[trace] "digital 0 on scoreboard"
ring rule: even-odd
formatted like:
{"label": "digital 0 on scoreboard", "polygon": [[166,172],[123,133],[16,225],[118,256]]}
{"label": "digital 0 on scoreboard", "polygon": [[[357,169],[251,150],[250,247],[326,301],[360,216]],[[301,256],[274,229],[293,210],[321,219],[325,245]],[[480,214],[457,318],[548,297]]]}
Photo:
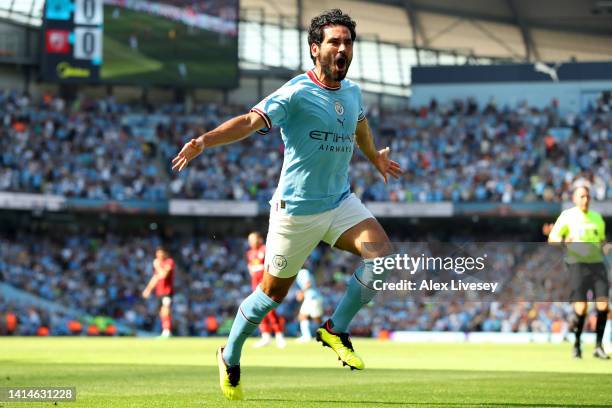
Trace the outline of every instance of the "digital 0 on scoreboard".
{"label": "digital 0 on scoreboard", "polygon": [[98,82],[102,63],[103,37],[103,21],[104,15],[103,0],[46,0],[44,12],[42,51],[42,79],[49,81],[70,83],[81,82]]}

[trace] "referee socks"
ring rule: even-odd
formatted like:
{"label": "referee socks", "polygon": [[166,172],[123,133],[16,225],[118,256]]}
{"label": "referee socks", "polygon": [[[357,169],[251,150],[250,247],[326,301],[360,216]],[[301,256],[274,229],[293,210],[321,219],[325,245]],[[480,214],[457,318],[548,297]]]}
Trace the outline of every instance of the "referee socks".
{"label": "referee socks", "polygon": [[236,317],[232,325],[226,346],[223,352],[223,359],[229,367],[240,364],[241,351],[245,341],[255,330],[259,325],[266,314],[271,310],[279,306],[279,304],[266,295],[258,285],[253,293],[243,300],[239,307]]}
{"label": "referee socks", "polygon": [[585,321],[586,317],[586,313],[582,315],[580,315],[576,313],[574,313],[573,320],[571,326],[571,330],[575,335],[575,343],[573,343],[577,346],[580,346],[580,339]]}
{"label": "referee socks", "polygon": [[607,309],[603,311],[597,310],[596,329],[596,345],[600,347],[602,346],[602,342],[607,321],[608,310]]}

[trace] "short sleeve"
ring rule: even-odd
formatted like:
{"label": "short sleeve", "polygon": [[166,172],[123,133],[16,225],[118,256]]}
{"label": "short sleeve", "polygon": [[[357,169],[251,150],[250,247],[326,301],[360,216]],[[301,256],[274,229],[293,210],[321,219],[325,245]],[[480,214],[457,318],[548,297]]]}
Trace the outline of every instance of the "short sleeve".
{"label": "short sleeve", "polygon": [[558,218],[555,223],[550,233],[550,237],[555,240],[560,241],[569,234],[569,229],[565,213],[562,213]]}
{"label": "short sleeve", "polygon": [[357,88],[358,96],[358,101],[359,105],[358,107],[359,111],[358,118],[358,122],[359,122],[365,119],[365,116],[363,104],[361,89],[359,88]]}
{"label": "short sleeve", "polygon": [[267,134],[273,126],[283,125],[289,110],[289,105],[292,94],[295,91],[293,87],[285,85],[264,99],[251,109],[251,112],[254,112],[260,115],[266,124],[266,127],[256,131],[261,134]]}

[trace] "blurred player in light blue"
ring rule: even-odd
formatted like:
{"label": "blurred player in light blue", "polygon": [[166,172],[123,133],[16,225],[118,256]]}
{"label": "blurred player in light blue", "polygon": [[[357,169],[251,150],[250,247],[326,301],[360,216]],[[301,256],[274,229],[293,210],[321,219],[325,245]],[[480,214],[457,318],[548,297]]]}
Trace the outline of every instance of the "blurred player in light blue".
{"label": "blurred player in light blue", "polygon": [[321,324],[321,317],[323,313],[323,299],[321,294],[316,286],[316,282],[311,272],[307,269],[302,269],[297,273],[296,283],[300,289],[296,295],[297,300],[302,302],[299,312],[298,318],[300,325],[301,336],[296,341],[303,343],[311,341],[312,337],[310,329],[310,318],[318,324]]}

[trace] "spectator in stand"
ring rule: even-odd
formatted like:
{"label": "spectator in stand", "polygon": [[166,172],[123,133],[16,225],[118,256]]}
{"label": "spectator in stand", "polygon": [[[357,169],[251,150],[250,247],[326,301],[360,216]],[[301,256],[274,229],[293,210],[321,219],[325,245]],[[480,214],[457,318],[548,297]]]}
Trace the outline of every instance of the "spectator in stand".
{"label": "spectator in stand", "polygon": [[[26,94],[5,90],[0,93],[0,191],[34,192],[103,200],[143,199],[152,201],[173,198],[255,200],[264,203],[270,198],[279,175],[283,145],[277,133],[250,139],[243,143],[225,147],[213,155],[207,155],[178,176],[170,173],[167,162],[184,142],[244,110],[242,106],[207,104],[195,105],[188,113],[184,104],[168,104],[155,108],[117,103],[111,96],[95,101],[77,100],[70,104],[58,97],[46,94],[40,101],[34,101]],[[554,103],[544,108],[529,107],[524,102],[515,107],[499,106],[493,101],[481,108],[474,100],[433,101],[429,105],[413,109],[386,110],[376,106],[371,107],[373,132],[383,145],[391,146],[407,173],[387,189],[368,172],[365,157],[355,156],[352,168],[353,191],[365,201],[422,202],[443,201],[475,201],[512,202],[569,200],[571,187],[576,180],[585,179],[590,183],[595,201],[612,198],[612,113],[609,100],[602,99],[584,112],[561,114]]]}
{"label": "spectator in stand", "polygon": [[[44,236],[22,232],[10,239],[0,235],[0,272],[5,274],[8,284],[81,313],[80,317],[85,315],[110,317],[119,325],[126,325],[134,329],[154,331],[159,309],[155,300],[143,302],[137,293],[143,281],[152,275],[152,265],[146,254],[151,253],[161,243],[158,237],[119,236],[108,234],[101,236],[78,235]],[[177,335],[206,336],[222,332],[233,316],[237,303],[251,288],[241,271],[247,268],[243,255],[247,248],[243,238],[239,236],[219,241],[182,236],[173,238],[174,258],[182,273],[174,278],[177,290],[173,297],[173,324]],[[567,331],[558,324],[573,313],[570,305],[562,303],[516,303],[512,299],[494,304],[467,303],[460,299],[438,303],[412,297],[392,297],[383,293],[376,307],[364,309],[362,317],[352,329],[362,335],[378,335],[379,331],[400,330],[474,331],[534,332]],[[354,267],[346,256],[331,256],[331,251],[321,247],[314,252],[310,260],[324,300],[323,314],[329,315],[344,291],[348,274]],[[55,335],[70,335],[75,326],[70,322],[81,318],[41,310],[35,307],[19,307],[0,301],[0,317],[12,310],[18,323],[14,334],[34,335],[43,324]],[[500,258],[523,262],[526,270],[543,270],[549,260],[545,253],[535,252],[527,256],[501,253]],[[297,303],[279,312],[296,328]],[[81,333],[89,329],[82,320]]]}

